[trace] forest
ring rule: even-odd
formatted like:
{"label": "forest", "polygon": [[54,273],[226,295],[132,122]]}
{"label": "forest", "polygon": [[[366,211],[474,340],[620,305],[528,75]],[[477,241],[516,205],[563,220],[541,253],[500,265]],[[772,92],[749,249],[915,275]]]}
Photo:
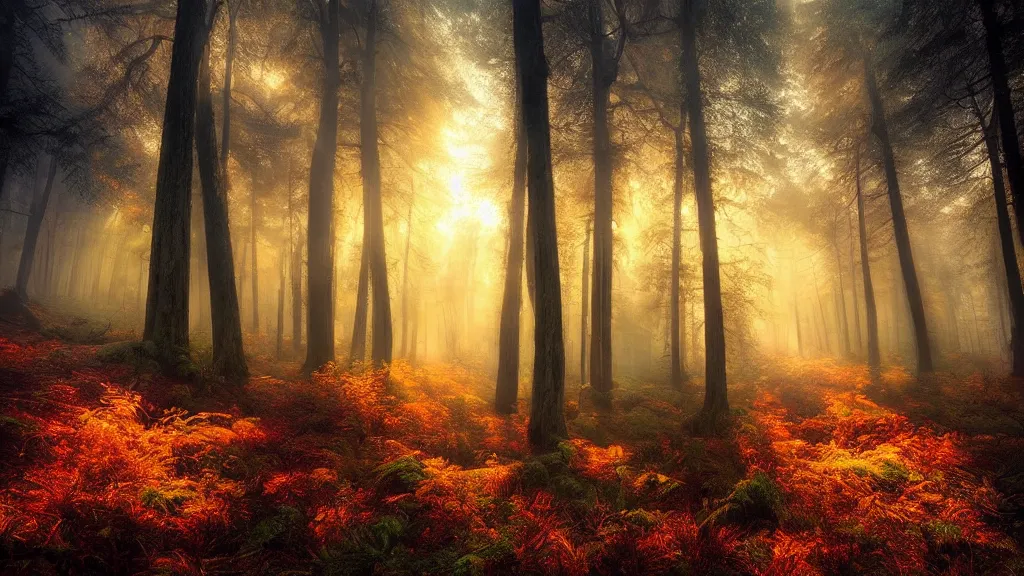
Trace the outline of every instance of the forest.
{"label": "forest", "polygon": [[16,575],[403,575],[408,574],[949,575],[1024,574],[1024,209],[1024,4],[1019,0],[0,0],[0,573]]}

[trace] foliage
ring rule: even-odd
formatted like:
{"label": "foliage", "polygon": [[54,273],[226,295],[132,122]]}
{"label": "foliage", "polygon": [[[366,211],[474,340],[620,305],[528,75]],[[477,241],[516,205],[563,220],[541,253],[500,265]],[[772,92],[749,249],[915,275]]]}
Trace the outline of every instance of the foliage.
{"label": "foliage", "polygon": [[[224,396],[172,394],[179,382],[159,376],[139,391],[130,391],[132,348],[99,348],[15,337],[0,340],[0,370],[17,376],[0,386],[0,455],[10,464],[0,474],[0,569],[17,573],[46,573],[59,565],[109,573],[222,571],[272,574],[287,570],[333,574],[393,573],[738,574],[915,573],[930,565],[951,572],[1000,570],[1018,553],[1011,519],[1022,510],[1007,462],[1023,447],[1016,436],[962,433],[949,413],[943,427],[908,407],[915,382],[896,370],[883,376],[884,393],[872,390],[864,367],[791,360],[766,365],[763,380],[733,384],[744,405],[726,438],[698,439],[683,434],[683,410],[640,388],[620,396],[631,410],[603,421],[604,433],[617,442],[600,445],[580,436],[576,422],[569,429],[573,437],[548,454],[526,454],[523,417],[495,417],[485,400],[487,380],[461,368],[440,365],[414,369],[398,361],[389,371],[353,375],[328,367],[308,381],[254,378],[243,391]],[[978,390],[949,379],[932,404],[956,394],[978,396]],[[990,412],[1019,400],[1019,393],[993,386]],[[639,411],[659,426],[643,440],[629,414]],[[69,364],[42,366],[56,350],[65,351]],[[187,400],[195,413],[173,406]]]}

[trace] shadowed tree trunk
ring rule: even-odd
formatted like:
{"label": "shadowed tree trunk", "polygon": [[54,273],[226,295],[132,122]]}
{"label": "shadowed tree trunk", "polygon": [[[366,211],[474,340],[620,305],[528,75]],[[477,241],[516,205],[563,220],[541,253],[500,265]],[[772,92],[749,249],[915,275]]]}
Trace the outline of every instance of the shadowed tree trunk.
{"label": "shadowed tree trunk", "polygon": [[276,334],[276,356],[279,361],[282,358],[284,334],[285,304],[285,290],[286,280],[284,250],[281,251],[279,284],[278,297],[277,319]]}
{"label": "shadowed tree trunk", "polygon": [[720,420],[728,414],[725,337],[714,204],[710,174],[710,161],[703,106],[701,81],[696,42],[696,11],[695,0],[683,0],[683,11],[681,21],[682,56],[681,60],[688,112],[692,160],[702,260],[705,324],[705,398],[702,412],[695,424],[700,431],[709,432],[717,428]]}
{"label": "shadowed tree trunk", "polygon": [[[4,0],[0,5],[0,109],[6,104],[8,97],[8,87],[14,63],[14,54],[16,46],[16,37],[14,33],[16,8],[22,6],[23,0]],[[6,128],[0,125],[0,194],[2,194],[7,173],[10,155],[10,138]]]}
{"label": "shadowed tree trunk", "polygon": [[[259,182],[252,182],[250,213],[250,228],[251,272],[252,322],[254,334],[260,334],[259,315],[259,304],[257,234],[257,189]],[[262,167],[258,166],[255,169],[258,174],[261,171]]]}
{"label": "shadowed tree trunk", "polygon": [[154,342],[169,356],[187,349],[189,341],[188,308],[192,170],[197,84],[200,62],[205,43],[204,22],[207,0],[179,0],[178,4],[157,176],[144,338]]}
{"label": "shadowed tree trunk", "polygon": [[[1012,227],[1008,211],[1001,164],[999,158],[998,137],[998,110],[994,107],[993,116],[987,124],[979,106],[975,102],[973,107],[983,134],[988,155],[996,209],[1000,248],[1006,280],[1007,295],[1009,300],[1011,369],[1014,376],[1024,376],[1024,337],[1020,332],[1024,327],[1024,296],[1013,237]],[[1000,308],[999,314],[1002,321],[1003,314]]]}
{"label": "shadowed tree trunk", "polygon": [[295,225],[294,208],[292,194],[292,177],[291,164],[289,160],[289,181],[288,198],[289,220],[289,234],[288,238],[290,255],[291,295],[292,330],[292,344],[293,352],[297,353],[301,351],[302,341],[302,242],[295,242],[294,233]]}
{"label": "shadowed tree trunk", "polygon": [[581,386],[585,385],[587,381],[587,349],[588,316],[587,318],[589,299],[590,265],[590,248],[592,240],[592,224],[589,220],[587,223],[584,246],[581,289],[582,294],[581,303],[581,329],[580,370],[580,380]]}
{"label": "shadowed tree trunk", "polygon": [[[994,97],[994,106],[997,112],[998,126],[998,134],[1001,139],[1006,171],[1014,206],[1024,207],[1024,166],[1017,129],[1002,40],[1002,28],[995,6],[995,0],[977,0],[981,11],[989,63],[989,71],[992,81]],[[1024,230],[1024,209],[1014,209],[1018,230]]]}
{"label": "shadowed tree trunk", "polygon": [[527,209],[526,220],[525,245],[525,252],[524,263],[527,287],[527,293],[530,303],[531,311],[535,309],[536,284],[535,280],[534,259],[534,243],[533,222]]}
{"label": "shadowed tree trunk", "polygon": [[197,134],[196,147],[201,185],[206,242],[212,328],[213,372],[219,376],[232,381],[244,380],[248,373],[243,347],[242,333],[230,231],[226,189],[221,166],[218,162],[214,115],[210,85],[209,52],[208,48],[204,52],[199,78],[196,123]]}
{"label": "shadowed tree trunk", "polygon": [[27,288],[34,264],[36,247],[52,190],[57,168],[57,161],[55,157],[51,156],[44,186],[35,194],[27,224],[16,280],[15,290],[17,294],[23,301],[27,301]]}
{"label": "shadowed tree trunk", "polygon": [[849,210],[847,210],[847,218],[849,238],[848,248],[849,252],[851,285],[851,289],[854,311],[855,344],[855,348],[859,355],[863,345],[863,341],[860,320],[860,309],[859,298],[857,297],[856,262],[854,255],[854,231]]}
{"label": "shadowed tree trunk", "polygon": [[369,297],[368,290],[368,254],[364,234],[364,240],[361,250],[361,256],[357,290],[355,314],[353,322],[353,332],[351,344],[349,363],[365,361],[365,351]]}
{"label": "shadowed tree trunk", "polygon": [[681,388],[688,378],[682,365],[681,344],[680,315],[680,289],[682,214],[681,214],[683,190],[684,160],[683,133],[686,115],[685,108],[686,104],[683,102],[680,109],[682,121],[679,129],[675,131],[675,153],[674,172],[673,233],[671,272],[670,301],[671,332],[670,343],[671,369],[671,379],[670,384],[675,388]]}
{"label": "shadowed tree trunk", "polygon": [[531,411],[528,427],[529,443],[536,448],[550,448],[567,435],[564,413],[564,375],[565,365],[553,179],[552,175],[547,87],[548,67],[544,56],[540,0],[513,0],[513,32],[516,61],[522,96],[521,112],[528,140],[528,209],[534,224],[533,228],[535,243],[536,300],[534,337],[535,349]]}
{"label": "shadowed tree trunk", "polygon": [[338,111],[340,79],[339,60],[339,36],[340,2],[324,2],[320,4],[322,9],[321,30],[324,64],[324,81],[319,124],[311,162],[307,239],[307,252],[308,258],[307,355],[304,367],[306,371],[315,370],[335,358],[333,288],[334,266],[332,244],[333,237],[332,230],[334,184],[333,180],[336,162]]}
{"label": "shadowed tree trunk", "polygon": [[[515,152],[512,195],[509,216],[509,239],[505,281],[500,322],[498,367],[495,406],[497,413],[510,414],[516,412],[519,380],[520,348],[520,316],[522,305],[522,285],[524,250],[523,225],[526,200],[527,138],[522,121],[522,112],[516,110]],[[517,107],[521,107],[521,98],[517,87]]]}
{"label": "shadowed tree trunk", "polygon": [[877,312],[869,261],[868,250],[868,243],[865,219],[865,208],[861,182],[860,145],[855,152],[855,176],[860,254],[866,315],[866,321],[868,344],[868,363],[873,380],[877,379],[880,369],[880,352],[878,330]]}
{"label": "shadowed tree trunk", "polygon": [[917,365],[919,373],[927,373],[933,370],[932,358],[922,296],[914,261],[894,156],[889,134],[883,105],[869,54],[865,54],[864,61],[865,84],[870,106],[871,131],[877,139],[882,156],[884,171],[886,178],[896,245],[899,258],[899,262],[912,319],[917,350]]}
{"label": "shadowed tree trunk", "polygon": [[593,151],[595,204],[593,237],[594,243],[591,307],[590,383],[595,393],[594,399],[597,406],[610,407],[612,387],[611,305],[613,248],[612,215],[613,198],[611,148],[608,120],[608,111],[610,88],[616,77],[615,67],[606,54],[604,25],[600,0],[590,0],[588,7],[590,27],[590,49],[592,72],[592,99]]}
{"label": "shadowed tree trunk", "polygon": [[393,341],[391,308],[388,284],[381,191],[381,182],[376,109],[376,42],[378,9],[377,0],[370,0],[364,55],[360,129],[361,143],[361,164],[363,180],[364,220],[364,245],[368,245],[368,267],[373,299],[372,313],[371,358],[376,367],[391,362]]}
{"label": "shadowed tree trunk", "polygon": [[231,103],[231,96],[234,60],[237,47],[237,19],[243,0],[231,0],[228,7],[229,23],[222,100],[223,117],[222,128],[222,137],[220,161],[220,168],[222,173],[223,187],[228,190],[227,164],[230,151]]}
{"label": "shadowed tree trunk", "polygon": [[843,277],[843,270],[839,245],[839,239],[838,226],[837,224],[833,242],[834,254],[837,260],[838,285],[837,320],[842,333],[842,343],[846,356],[850,356],[852,352],[850,338],[849,323],[846,309],[845,292]]}
{"label": "shadowed tree trunk", "polygon": [[407,218],[407,226],[405,248],[403,262],[402,293],[402,340],[400,354],[401,357],[406,357],[409,325],[408,318],[409,281],[408,277],[409,271],[409,262],[411,242],[411,220],[413,212],[413,204],[415,197],[415,189],[413,188],[410,199]]}

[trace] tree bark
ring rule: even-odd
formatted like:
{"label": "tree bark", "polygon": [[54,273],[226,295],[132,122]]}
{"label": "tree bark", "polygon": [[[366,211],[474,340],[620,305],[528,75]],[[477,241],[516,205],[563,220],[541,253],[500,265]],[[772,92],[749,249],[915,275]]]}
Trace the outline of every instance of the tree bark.
{"label": "tree bark", "polygon": [[540,0],[513,0],[513,32],[516,60],[522,96],[522,115],[528,142],[528,209],[534,224],[536,288],[536,299],[534,336],[535,348],[531,411],[528,427],[528,438],[531,445],[541,449],[550,448],[567,435],[564,414],[564,377],[565,365],[553,179],[552,175],[547,87],[548,67],[544,56]]}
{"label": "tree bark", "polygon": [[228,181],[227,168],[230,151],[231,117],[231,96],[234,60],[237,47],[237,19],[243,0],[232,0],[228,7],[229,22],[227,48],[225,64],[222,109],[223,116],[222,127],[222,138],[220,160],[220,169],[222,173],[223,187],[228,189]]}
{"label": "tree bark", "polygon": [[680,312],[681,250],[682,218],[681,214],[683,191],[684,161],[683,133],[686,115],[685,110],[685,102],[681,102],[681,125],[675,132],[674,192],[673,211],[673,237],[671,261],[670,316],[671,332],[670,343],[671,378],[670,383],[673,388],[681,389],[688,378],[682,366],[681,345]]}
{"label": "tree bark", "polygon": [[332,242],[334,175],[336,160],[339,90],[340,85],[339,44],[340,2],[325,2],[321,4],[323,11],[321,26],[324,61],[324,80],[319,123],[310,169],[310,185],[307,236],[307,250],[308,258],[307,355],[304,367],[306,371],[312,371],[335,359],[333,288],[334,268]]}
{"label": "tree bark", "polygon": [[894,232],[900,266],[914,327],[914,332],[917,351],[918,373],[927,373],[934,370],[922,296],[913,256],[894,156],[889,134],[883,105],[869,54],[865,54],[864,61],[865,82],[870,107],[871,129],[879,142],[887,184]]}
{"label": "tree bark", "polygon": [[409,324],[408,319],[409,309],[408,305],[409,295],[409,262],[411,243],[411,221],[415,197],[415,189],[413,188],[410,199],[407,217],[407,225],[403,263],[402,290],[402,301],[401,305],[402,309],[402,338],[400,354],[401,357],[406,357],[407,353],[407,348]]}
{"label": "tree bark", "polygon": [[692,159],[701,249],[704,294],[706,367],[704,406],[696,424],[698,429],[707,433],[717,429],[720,420],[728,414],[725,336],[714,203],[710,174],[710,156],[704,116],[700,73],[696,43],[696,11],[695,0],[684,0],[681,28],[682,50],[682,74],[686,88]]}
{"label": "tree bark", "polygon": [[[994,104],[998,121],[998,133],[1002,143],[1002,150],[1013,203],[1015,207],[1024,207],[1024,169],[1011,92],[1008,79],[1008,72],[1002,45],[1002,27],[995,9],[995,0],[977,0],[981,11],[989,63],[989,72],[992,80],[994,96]],[[1017,208],[1013,211],[1016,217],[1018,230],[1024,230],[1024,208]]]}
{"label": "tree bark", "polygon": [[605,51],[605,34],[600,0],[590,0],[588,7],[590,26],[590,50],[592,70],[592,97],[593,151],[595,204],[594,217],[594,260],[592,282],[591,318],[590,383],[595,393],[595,403],[601,407],[610,407],[613,384],[612,375],[612,353],[611,310],[613,233],[612,228],[613,197],[611,148],[608,118],[610,87],[615,78],[614,66],[610,66]]}
{"label": "tree bark", "polygon": [[590,249],[592,241],[592,223],[588,220],[584,245],[581,288],[582,295],[581,302],[581,319],[580,382],[581,386],[585,385],[587,381],[587,346],[588,324],[589,284],[591,280],[590,265]]}
{"label": "tree bark", "polygon": [[278,360],[282,359],[284,335],[285,309],[285,289],[286,281],[284,252],[282,249],[282,257],[279,264],[280,270],[278,297],[276,337],[276,356]]}
{"label": "tree bark", "polygon": [[866,322],[868,342],[868,363],[873,379],[877,379],[880,369],[880,352],[878,330],[877,312],[869,261],[867,236],[865,218],[865,208],[861,182],[861,176],[860,153],[858,144],[858,149],[855,153],[855,173],[860,254],[866,314]]}
{"label": "tree bark", "polygon": [[218,156],[214,114],[210,82],[209,53],[207,48],[200,68],[196,117],[196,150],[200,174],[207,253],[206,257],[210,297],[213,355],[213,373],[229,381],[239,382],[247,378],[248,372],[244,351],[229,220],[224,174],[218,161]]}
{"label": "tree bark", "polygon": [[852,352],[850,338],[849,323],[846,308],[845,295],[845,291],[843,279],[843,270],[839,245],[838,232],[838,225],[833,244],[835,256],[837,260],[837,268],[839,287],[838,292],[837,315],[837,319],[842,332],[842,343],[846,356],[850,356]]}
{"label": "tree bark", "polygon": [[378,127],[375,102],[376,96],[376,65],[375,61],[378,8],[377,0],[370,0],[364,55],[360,129],[361,143],[361,164],[363,180],[364,220],[365,231],[364,242],[368,241],[368,259],[370,282],[373,297],[371,347],[371,359],[376,367],[391,362],[393,342],[391,308],[388,283],[381,191],[381,181],[378,142]]}
{"label": "tree bark", "polygon": [[177,354],[187,350],[189,341],[189,289],[191,188],[197,84],[200,62],[204,46],[204,31],[207,0],[179,0],[175,27],[156,188],[144,339],[152,341],[168,354]]}
{"label": "tree bark", "polygon": [[[258,184],[255,180],[252,184],[250,212],[251,285],[252,309],[252,319],[253,333],[258,335],[260,332],[259,317],[259,301],[257,243],[257,188]],[[261,169],[258,165],[255,169],[258,173]]]}
{"label": "tree bark", "polygon": [[361,248],[361,256],[357,291],[355,315],[353,323],[353,332],[351,344],[349,362],[351,364],[365,360],[367,321],[369,300],[368,287],[368,252],[364,233],[364,241]]}
{"label": "tree bark", "polygon": [[[516,412],[519,380],[520,348],[520,317],[522,305],[522,285],[524,250],[523,224],[526,205],[527,138],[520,110],[516,110],[515,141],[515,154],[513,170],[513,185],[509,216],[509,238],[505,280],[500,322],[498,368],[496,387],[495,408],[499,414],[510,414]],[[516,107],[521,107],[521,96],[517,85]]]}
{"label": "tree bark", "polygon": [[[1006,281],[1007,294],[1010,305],[1010,337],[1011,367],[1013,376],[1024,376],[1024,336],[1020,333],[1024,328],[1024,295],[1013,237],[1012,227],[1007,206],[1006,193],[999,156],[998,133],[998,111],[994,106],[992,119],[987,125],[979,107],[975,103],[974,108],[987,149],[995,203],[1001,253]],[[1001,309],[999,313],[1001,320],[1003,315]]]}
{"label": "tree bark", "polygon": [[44,187],[33,198],[32,206],[26,229],[16,280],[15,290],[17,294],[23,301],[27,301],[27,290],[33,267],[38,239],[52,190],[57,168],[57,161],[55,157],[51,156]]}
{"label": "tree bark", "polygon": [[855,344],[857,353],[861,352],[863,346],[863,342],[860,319],[860,309],[859,298],[857,298],[856,263],[854,256],[854,231],[850,214],[847,209],[847,215],[849,238],[848,246],[850,265],[851,289],[854,311]]}

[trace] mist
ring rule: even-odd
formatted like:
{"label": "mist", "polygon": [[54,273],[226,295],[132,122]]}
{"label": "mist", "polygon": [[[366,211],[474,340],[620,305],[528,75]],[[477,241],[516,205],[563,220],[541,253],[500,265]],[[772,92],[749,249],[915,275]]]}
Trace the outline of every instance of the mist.
{"label": "mist", "polygon": [[1004,0],[512,0],[314,0],[290,3],[261,0],[5,0],[0,9],[0,378],[0,565],[13,573],[375,573],[1011,573],[1020,568],[1021,465],[1024,298],[1020,261],[1024,167],[1019,136],[1024,128],[1024,10]]}

